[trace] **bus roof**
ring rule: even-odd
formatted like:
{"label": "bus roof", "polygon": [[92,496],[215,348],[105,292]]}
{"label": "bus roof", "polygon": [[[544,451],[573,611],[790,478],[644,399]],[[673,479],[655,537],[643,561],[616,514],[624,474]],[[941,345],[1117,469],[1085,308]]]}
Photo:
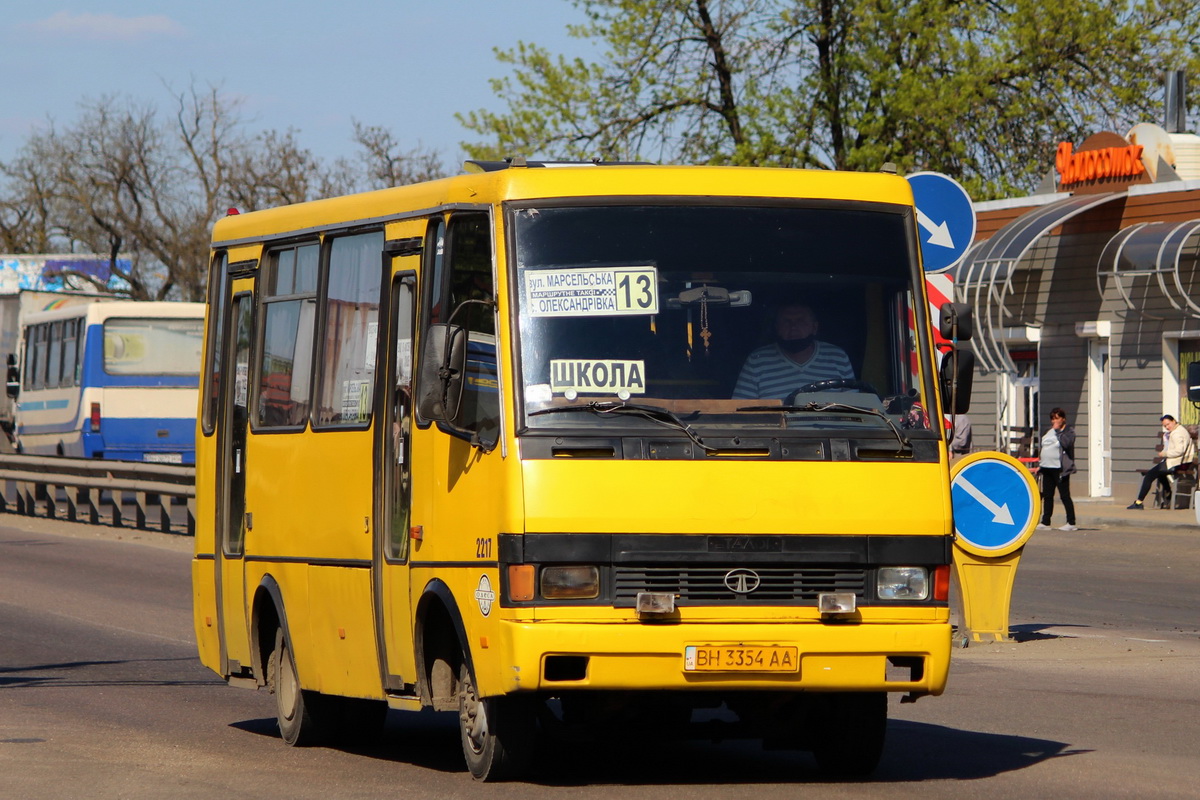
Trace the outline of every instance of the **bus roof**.
{"label": "bus roof", "polygon": [[143,301],[123,300],[107,300],[91,303],[82,303],[44,311],[30,312],[23,317],[22,324],[28,324],[80,317],[91,315],[95,319],[148,317],[153,318],[203,318],[205,313],[205,303],[198,302]]}
{"label": "bus roof", "polygon": [[912,206],[912,196],[908,182],[894,174],[746,167],[625,165],[570,165],[554,166],[511,166],[426,182],[227,216],[215,223],[212,243],[217,247],[249,242],[283,232],[320,231],[323,227],[378,223],[404,216],[433,212],[449,205],[484,205],[508,201],[587,197],[770,198],[873,202]]}

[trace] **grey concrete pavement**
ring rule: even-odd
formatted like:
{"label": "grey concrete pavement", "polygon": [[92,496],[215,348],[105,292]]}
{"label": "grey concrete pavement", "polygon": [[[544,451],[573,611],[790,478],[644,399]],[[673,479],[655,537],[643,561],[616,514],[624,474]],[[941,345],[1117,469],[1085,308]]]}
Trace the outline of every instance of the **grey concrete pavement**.
{"label": "grey concrete pavement", "polygon": [[[1200,526],[1197,522],[1196,510],[1192,508],[1170,509],[1160,509],[1152,507],[1152,497],[1147,499],[1145,509],[1133,510],[1127,508],[1134,498],[1125,498],[1073,498],[1076,512],[1077,526],[1082,530],[1116,527],[1130,528],[1147,527],[1174,527],[1195,529],[1200,535]],[[1051,524],[1054,529],[1066,523],[1065,513],[1057,497]],[[1039,535],[1056,531],[1038,531]]]}

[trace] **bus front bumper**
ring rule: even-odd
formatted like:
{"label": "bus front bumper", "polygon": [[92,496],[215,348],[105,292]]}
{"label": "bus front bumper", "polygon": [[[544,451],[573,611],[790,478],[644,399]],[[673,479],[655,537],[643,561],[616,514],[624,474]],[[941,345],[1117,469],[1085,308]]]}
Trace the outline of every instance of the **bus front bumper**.
{"label": "bus front bumper", "polygon": [[[691,624],[684,626],[634,624],[538,623],[505,622],[501,625],[507,666],[503,692],[577,690],[790,691],[881,691],[939,695],[945,688],[950,659],[951,627],[948,623],[822,624]],[[699,648],[710,657],[708,665],[697,664],[696,653]],[[713,665],[711,657],[725,658],[725,664]]]}

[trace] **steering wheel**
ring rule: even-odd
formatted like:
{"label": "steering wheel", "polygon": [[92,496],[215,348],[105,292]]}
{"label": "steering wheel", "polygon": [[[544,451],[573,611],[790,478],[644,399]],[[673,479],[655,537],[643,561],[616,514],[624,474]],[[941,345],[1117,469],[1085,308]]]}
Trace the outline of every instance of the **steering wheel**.
{"label": "steering wheel", "polygon": [[832,379],[803,385],[788,395],[785,401],[785,405],[792,405],[798,395],[803,394],[843,389],[849,389],[878,395],[876,389],[870,384],[864,381],[852,379]]}

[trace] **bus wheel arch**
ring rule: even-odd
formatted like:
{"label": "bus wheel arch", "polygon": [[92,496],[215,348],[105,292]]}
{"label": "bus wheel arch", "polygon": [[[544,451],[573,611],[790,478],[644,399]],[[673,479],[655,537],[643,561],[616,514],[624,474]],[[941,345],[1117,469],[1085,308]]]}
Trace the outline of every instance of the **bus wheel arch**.
{"label": "bus wheel arch", "polygon": [[268,665],[275,646],[275,629],[283,630],[285,636],[289,636],[281,589],[273,577],[268,574],[263,579],[255,593],[251,616],[252,668],[260,687],[268,685]]}
{"label": "bus wheel arch", "polygon": [[424,705],[432,706],[436,710],[458,710],[458,681],[461,669],[464,665],[474,674],[474,669],[463,620],[450,588],[440,580],[434,579],[427,584],[418,603],[415,618],[414,638],[416,661],[419,670],[418,691]]}

